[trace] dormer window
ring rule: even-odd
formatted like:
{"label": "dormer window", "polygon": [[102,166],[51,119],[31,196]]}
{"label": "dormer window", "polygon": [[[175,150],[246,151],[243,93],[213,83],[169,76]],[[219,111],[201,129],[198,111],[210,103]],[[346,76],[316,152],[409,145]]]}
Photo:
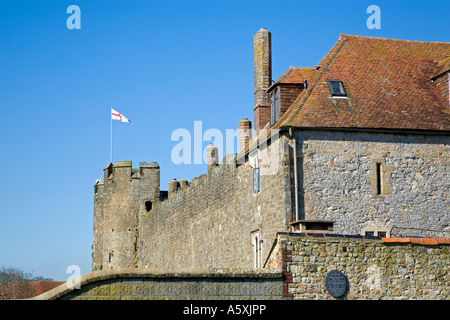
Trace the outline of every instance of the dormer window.
{"label": "dormer window", "polygon": [[271,94],[270,98],[271,104],[271,125],[275,124],[278,120],[280,116],[280,90],[278,86]]}
{"label": "dormer window", "polygon": [[338,80],[327,80],[328,85],[330,92],[333,97],[344,97],[346,96],[346,92],[344,87],[342,81]]}

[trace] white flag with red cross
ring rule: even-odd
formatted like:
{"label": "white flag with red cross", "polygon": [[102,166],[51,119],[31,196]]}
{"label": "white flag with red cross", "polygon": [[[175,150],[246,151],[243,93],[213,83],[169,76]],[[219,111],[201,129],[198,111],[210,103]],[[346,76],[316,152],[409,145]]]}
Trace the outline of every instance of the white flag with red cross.
{"label": "white flag with red cross", "polygon": [[130,122],[130,120],[128,119],[122,114],[118,112],[111,108],[111,119],[114,120],[118,120],[122,122]]}

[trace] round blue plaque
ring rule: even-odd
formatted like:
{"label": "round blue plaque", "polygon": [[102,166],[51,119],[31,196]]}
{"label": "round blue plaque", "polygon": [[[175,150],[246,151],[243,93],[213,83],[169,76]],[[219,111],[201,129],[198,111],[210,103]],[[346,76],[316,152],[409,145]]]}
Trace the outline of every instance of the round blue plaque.
{"label": "round blue plaque", "polygon": [[325,285],[327,290],[329,294],[335,298],[338,298],[343,296],[347,288],[347,280],[344,274],[342,273],[338,270],[331,270],[327,275],[325,281]]}

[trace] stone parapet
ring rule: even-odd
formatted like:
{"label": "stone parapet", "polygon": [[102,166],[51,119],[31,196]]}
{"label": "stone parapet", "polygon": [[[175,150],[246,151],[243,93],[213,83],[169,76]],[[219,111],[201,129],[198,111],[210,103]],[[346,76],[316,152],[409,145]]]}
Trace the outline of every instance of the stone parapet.
{"label": "stone parapet", "polygon": [[[131,268],[133,269],[102,270],[86,274],[76,279],[72,282],[66,282],[58,287],[29,300],[146,300],[198,299],[203,300],[226,299],[281,299],[282,285],[280,272],[272,270],[261,270],[256,272],[249,269],[201,269],[177,271],[173,270],[166,272],[155,270]],[[75,284],[79,284],[78,289]]]}

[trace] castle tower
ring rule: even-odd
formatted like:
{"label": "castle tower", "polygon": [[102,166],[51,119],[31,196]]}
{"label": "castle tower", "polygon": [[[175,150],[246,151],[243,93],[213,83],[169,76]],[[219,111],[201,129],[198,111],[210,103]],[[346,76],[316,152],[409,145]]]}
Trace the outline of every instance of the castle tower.
{"label": "castle tower", "polygon": [[137,266],[137,246],[138,240],[139,206],[145,202],[146,208],[151,208],[152,202],[159,201],[160,193],[159,187],[160,171],[158,163],[140,163],[139,169],[132,169],[132,161],[122,161],[108,164],[104,171],[104,180],[98,180],[95,185],[94,212],[93,259],[92,267],[93,271],[98,270],[116,268],[129,268]]}
{"label": "castle tower", "polygon": [[270,102],[267,90],[271,85],[272,78],[271,45],[271,33],[266,29],[262,27],[254,36],[254,98],[255,102],[254,107],[254,128],[257,134],[270,120]]}

